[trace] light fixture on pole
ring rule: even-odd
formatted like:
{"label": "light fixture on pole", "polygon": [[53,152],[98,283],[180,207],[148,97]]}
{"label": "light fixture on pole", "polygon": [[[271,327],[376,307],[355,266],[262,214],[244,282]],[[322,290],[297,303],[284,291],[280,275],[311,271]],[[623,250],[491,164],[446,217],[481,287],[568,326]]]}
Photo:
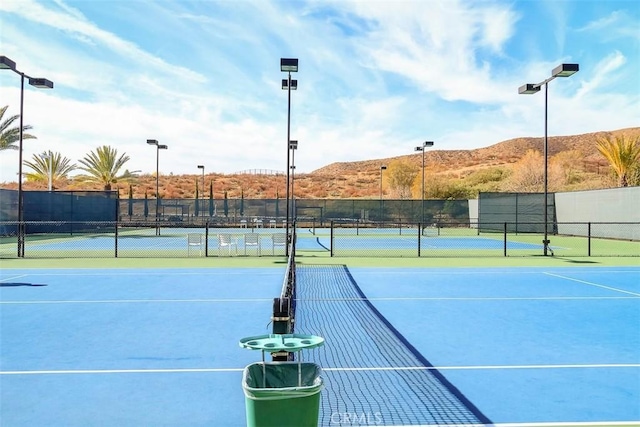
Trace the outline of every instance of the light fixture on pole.
{"label": "light fixture on pole", "polygon": [[159,187],[159,150],[164,149],[168,149],[168,145],[159,144],[157,140],[147,139],[147,144],[156,146],[156,207],[156,236],[160,236],[159,217],[160,204]]}
{"label": "light fixture on pole", "polygon": [[23,206],[22,174],[23,152],[23,130],[24,82],[26,76],[30,85],[39,88],[51,89],[55,86],[53,82],[45,78],[34,78],[29,76],[22,72],[17,70],[15,62],[5,56],[0,56],[0,69],[7,69],[12,71],[21,76],[20,101],[19,130],[19,155],[18,178],[18,238],[17,257],[24,257],[24,243],[25,233],[23,219],[24,219]]}
{"label": "light fixture on pole", "polygon": [[[198,165],[197,167],[198,169],[202,169],[202,187],[201,185],[202,191],[201,189],[203,195],[204,193],[204,186],[205,180],[204,182],[205,170],[205,166],[203,165]],[[204,209],[202,209],[203,213],[203,217],[204,215]],[[202,198],[204,201],[204,196]]]}
{"label": "light fixture on pole", "polygon": [[424,227],[424,212],[425,190],[425,148],[430,147],[434,145],[434,141],[426,141],[420,146],[415,147],[415,151],[419,151],[422,152],[422,172],[421,195],[421,226]]}
{"label": "light fixture on pole", "polygon": [[383,215],[383,189],[382,185],[383,171],[387,169],[387,165],[381,165],[380,168],[380,220],[382,223]]}
{"label": "light fixture on pole", "polygon": [[285,223],[286,227],[287,243],[285,250],[285,255],[289,256],[289,246],[288,244],[290,239],[289,230],[290,217],[289,208],[290,167],[290,151],[289,147],[290,137],[291,96],[291,90],[297,90],[297,80],[291,80],[291,73],[298,71],[298,58],[281,58],[280,62],[281,72],[289,73],[287,79],[282,79],[282,89],[287,90],[288,94],[287,132],[287,166],[286,171],[287,175],[286,190],[286,219]]}
{"label": "light fixture on pole", "polygon": [[553,69],[550,77],[540,83],[534,84],[529,83],[519,87],[518,94],[533,94],[539,92],[543,84],[545,88],[544,129],[544,151],[543,155],[544,159],[544,199],[543,203],[544,207],[544,228],[543,251],[544,256],[547,256],[549,251],[548,226],[548,83],[557,77],[568,77],[579,71],[579,64],[561,64]]}
{"label": "light fixture on pole", "polygon": [[296,208],[294,188],[295,176],[295,152],[298,147],[298,140],[292,140],[289,144],[289,148],[291,151],[291,167],[290,165],[291,173],[291,189],[292,209],[292,213],[291,215],[292,219],[292,223],[295,224],[296,218]]}

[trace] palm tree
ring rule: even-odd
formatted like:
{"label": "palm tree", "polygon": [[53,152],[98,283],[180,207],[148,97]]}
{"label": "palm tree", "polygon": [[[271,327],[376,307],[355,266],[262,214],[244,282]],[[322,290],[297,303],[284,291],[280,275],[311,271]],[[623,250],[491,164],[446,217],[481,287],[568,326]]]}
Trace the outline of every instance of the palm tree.
{"label": "palm tree", "polygon": [[628,138],[624,136],[617,136],[612,140],[610,136],[598,138],[596,146],[598,150],[607,160],[614,171],[618,178],[618,183],[620,187],[625,187],[629,186],[630,180],[640,165],[640,137]]}
{"label": "palm tree", "polygon": [[76,177],[79,181],[98,183],[103,185],[105,191],[111,191],[111,185],[121,181],[126,183],[138,176],[126,170],[119,176],[119,172],[130,158],[125,154],[118,156],[117,150],[107,146],[103,146],[97,148],[94,152],[90,152],[84,159],[79,160],[79,163],[83,165],[77,169],[87,172],[87,175],[81,175]]}
{"label": "palm tree", "polygon": [[40,182],[49,182],[49,177],[51,177],[52,189],[58,179],[67,179],[69,173],[77,168],[76,164],[71,164],[71,160],[63,156],[59,153],[54,153],[50,150],[39,154],[34,154],[31,161],[26,161],[23,163],[34,171],[25,173],[27,181]]}
{"label": "palm tree", "polygon": [[[19,147],[15,145],[19,140],[19,135],[20,131],[19,126],[14,127],[10,127],[16,119],[17,119],[21,116],[17,115],[12,116],[4,120],[4,115],[9,106],[0,107],[0,151],[11,149],[16,151]],[[24,133],[24,132],[33,128],[29,125],[23,125],[23,140],[26,139],[36,139],[36,137],[32,135]]]}

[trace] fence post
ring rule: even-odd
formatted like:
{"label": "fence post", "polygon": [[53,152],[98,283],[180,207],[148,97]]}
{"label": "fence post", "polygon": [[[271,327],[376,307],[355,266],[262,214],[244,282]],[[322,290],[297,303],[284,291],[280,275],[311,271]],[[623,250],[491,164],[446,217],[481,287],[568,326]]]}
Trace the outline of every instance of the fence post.
{"label": "fence post", "polygon": [[507,257],[507,224],[505,221],[504,226],[503,235],[504,241],[503,245],[504,249],[504,257]]}
{"label": "fence post", "polygon": [[205,258],[208,257],[208,245],[209,227],[209,220],[207,220],[205,226]]}
{"label": "fence post", "polygon": [[330,224],[330,257],[333,257],[334,255],[334,221],[332,220]]}

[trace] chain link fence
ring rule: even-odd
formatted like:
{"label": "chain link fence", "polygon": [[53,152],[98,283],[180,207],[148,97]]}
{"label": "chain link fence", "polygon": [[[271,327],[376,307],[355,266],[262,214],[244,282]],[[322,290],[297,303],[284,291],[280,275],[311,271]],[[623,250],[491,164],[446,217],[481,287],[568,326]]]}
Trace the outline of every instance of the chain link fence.
{"label": "chain link fence", "polygon": [[[483,230],[474,225],[464,226],[458,223],[442,221],[434,224],[404,223],[356,224],[332,223],[330,228],[311,230],[319,242],[329,248],[331,256],[342,257],[521,257],[542,255],[544,234],[540,231],[536,232],[518,231],[514,230],[545,230],[541,223],[483,223]],[[600,222],[598,223],[558,223],[555,233],[549,235],[551,242],[549,248],[553,256],[564,257],[580,257],[599,256],[604,257],[621,256],[640,257],[640,223]],[[564,230],[562,234],[556,230]]]}
{"label": "chain link fence", "polygon": [[[24,258],[166,258],[252,256],[285,256],[286,235],[283,224],[259,220],[242,223],[227,223],[205,222],[203,226],[195,225],[187,226],[182,222],[130,221],[0,221],[0,258],[17,258],[19,242],[22,238]],[[297,251],[319,252],[331,257],[518,257],[539,256],[543,254],[543,234],[539,232],[523,232],[518,230],[540,230],[540,224],[485,223],[482,230],[474,223],[454,221],[441,221],[425,224],[416,222],[332,221],[325,225],[315,217],[297,221]],[[551,254],[558,257],[640,257],[640,223],[636,222],[558,223],[555,232],[549,235]]]}
{"label": "chain link fence", "polygon": [[[231,256],[285,256],[286,233],[284,229],[273,226],[263,227],[260,223],[248,224],[243,227],[221,227],[208,223],[203,227],[186,227],[180,223],[145,221],[124,223],[113,221],[28,221],[21,223],[14,221],[0,221],[0,258],[115,258],[171,258]],[[23,256],[19,255],[19,241],[23,246]]]}

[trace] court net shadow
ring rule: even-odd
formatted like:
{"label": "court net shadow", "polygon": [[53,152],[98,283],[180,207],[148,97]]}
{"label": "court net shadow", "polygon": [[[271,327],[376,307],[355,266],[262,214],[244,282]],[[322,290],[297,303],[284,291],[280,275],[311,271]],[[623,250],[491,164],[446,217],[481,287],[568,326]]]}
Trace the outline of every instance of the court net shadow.
{"label": "court net shadow", "polygon": [[4,283],[0,282],[0,287],[19,287],[23,286],[32,287],[39,287],[48,286],[45,284],[39,284],[20,282],[8,282]]}

